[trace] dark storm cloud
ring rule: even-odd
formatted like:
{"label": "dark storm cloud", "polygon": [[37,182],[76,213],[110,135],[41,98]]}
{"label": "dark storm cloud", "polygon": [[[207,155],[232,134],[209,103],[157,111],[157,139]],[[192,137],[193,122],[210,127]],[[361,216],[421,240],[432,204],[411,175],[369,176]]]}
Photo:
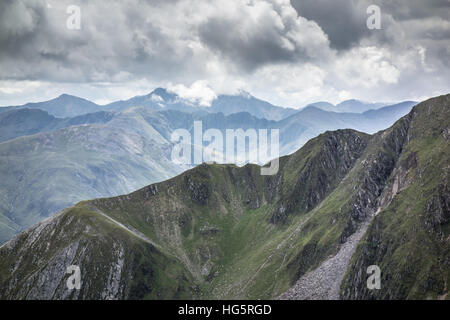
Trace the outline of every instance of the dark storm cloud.
{"label": "dark storm cloud", "polygon": [[[119,1],[45,0],[1,0],[0,5],[0,98],[4,101],[25,94],[26,86],[19,81],[33,80],[40,83],[26,84],[38,93],[43,82],[66,88],[71,87],[110,88],[113,93],[131,94],[134,83],[143,88],[148,83],[164,86],[177,86],[192,95],[201,92],[210,94],[210,87],[217,91],[240,88],[264,94],[275,103],[294,105],[328,99],[336,101],[347,97],[383,100],[411,99],[443,92],[448,89],[450,69],[450,8],[448,0],[398,0],[394,1],[366,0],[253,0],[207,0],[146,1],[140,0]],[[368,5],[380,5],[382,30],[369,30],[366,25]],[[81,30],[69,30],[66,26],[68,5],[79,5],[81,12]],[[108,100],[106,94],[101,99]]]}
{"label": "dark storm cloud", "polygon": [[[125,74],[143,75],[163,75],[171,78],[181,71],[191,72],[189,60],[192,56],[192,50],[164,34],[160,27],[147,17],[147,13],[158,6],[158,2],[133,1],[126,4],[122,2],[44,1],[16,1],[8,0],[1,3],[0,24],[0,78],[21,80],[32,79],[75,82],[92,81],[115,81]],[[68,4],[78,4],[81,9],[81,30],[70,30],[65,26],[69,15],[66,11]]]}
{"label": "dark storm cloud", "polygon": [[[393,1],[369,0],[343,0],[339,1],[331,0],[291,0],[293,7],[297,10],[298,14],[308,19],[316,21],[329,37],[331,46],[339,50],[348,49],[359,44],[362,39],[367,38],[377,38],[379,45],[390,40],[390,36],[386,36],[385,32],[392,24],[404,22],[408,20],[433,18],[438,17],[448,21],[450,18],[450,2],[447,0],[432,0],[428,1],[416,0],[397,0]],[[381,12],[382,30],[375,32],[367,28],[366,23],[368,15],[366,10],[372,4],[379,5]],[[449,39],[448,29],[444,32],[437,30],[426,30],[427,34],[421,35],[424,37],[429,36],[433,37],[432,32],[441,33],[440,36]],[[426,24],[421,29],[427,29]],[[412,30],[403,30],[407,32]]]}
{"label": "dark storm cloud", "polygon": [[370,35],[370,31],[366,26],[366,10],[367,6],[359,6],[357,1],[344,0],[340,1],[326,0],[291,0],[293,7],[297,10],[298,14],[306,18],[317,22],[329,37],[332,47],[339,49],[346,49],[358,43],[361,38]]}
{"label": "dark storm cloud", "polygon": [[223,57],[235,62],[246,70],[252,70],[262,65],[269,63],[275,63],[283,61],[287,61],[291,62],[297,60],[300,52],[292,52],[287,48],[283,48],[280,43],[280,35],[274,29],[264,30],[262,29],[250,39],[240,32],[240,26],[224,19],[212,19],[199,27],[199,33],[202,40],[205,43],[211,48],[216,51]]}

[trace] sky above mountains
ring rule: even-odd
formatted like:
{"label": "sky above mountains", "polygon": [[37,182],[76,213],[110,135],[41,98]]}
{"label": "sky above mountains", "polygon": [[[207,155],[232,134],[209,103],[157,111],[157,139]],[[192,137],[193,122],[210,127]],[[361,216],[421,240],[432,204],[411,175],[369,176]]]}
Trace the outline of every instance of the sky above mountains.
{"label": "sky above mountains", "polygon": [[[0,6],[0,105],[13,105],[50,99],[64,92],[85,97],[98,103],[104,103],[150,92],[155,87],[165,87],[183,97],[207,107],[217,95],[245,90],[274,104],[297,108],[322,99],[334,103],[350,98],[374,101],[422,100],[427,97],[447,93],[450,82],[450,2],[446,0],[350,1],[319,0],[227,1],[216,0],[206,1],[179,0],[163,1],[110,1],[2,0]],[[366,11],[373,3],[380,7],[381,29],[368,29],[366,21],[372,15]],[[66,26],[78,18],[71,5],[79,9],[79,29]]]}

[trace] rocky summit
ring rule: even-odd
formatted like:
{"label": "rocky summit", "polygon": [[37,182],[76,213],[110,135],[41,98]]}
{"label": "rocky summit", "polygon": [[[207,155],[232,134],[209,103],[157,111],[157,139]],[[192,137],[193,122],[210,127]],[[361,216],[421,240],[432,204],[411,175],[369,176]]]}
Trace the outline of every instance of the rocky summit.
{"label": "rocky summit", "polygon": [[[295,153],[280,158],[280,169],[275,176],[262,176],[258,165],[237,166],[221,164],[201,165],[163,182],[150,185],[127,195],[81,202],[19,234],[0,248],[0,299],[333,299],[449,299],[450,263],[450,188],[449,184],[450,156],[450,94],[422,102],[389,128],[371,135],[352,130],[328,131],[309,141]],[[368,266],[376,266],[380,269],[379,289],[368,289]],[[69,266],[78,266],[80,273],[79,289],[68,286]]]}

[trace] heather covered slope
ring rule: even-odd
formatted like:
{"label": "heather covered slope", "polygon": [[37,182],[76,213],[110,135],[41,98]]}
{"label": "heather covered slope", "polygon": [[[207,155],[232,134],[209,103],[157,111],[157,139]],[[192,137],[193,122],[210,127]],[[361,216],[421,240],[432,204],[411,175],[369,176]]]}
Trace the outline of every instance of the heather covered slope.
{"label": "heather covered slope", "polygon": [[[116,298],[157,298],[151,288],[159,288],[162,298],[278,298],[336,298],[371,298],[364,291],[366,265],[376,263],[383,270],[382,289],[376,292],[378,298],[437,298],[446,296],[449,270],[447,185],[449,120],[449,95],[424,101],[390,128],[371,136],[351,130],[327,132],[310,141],[298,151],[280,159],[280,170],[275,176],[260,176],[260,166],[201,165],[172,179],[145,187],[128,195],[82,202],[66,210],[46,223],[34,226],[0,248],[0,285],[2,298],[84,298],[109,296]],[[75,295],[64,288],[66,265],[81,264],[83,283],[88,284]],[[337,290],[315,276],[317,270],[326,277],[335,271],[339,273]],[[136,260],[147,261],[153,270],[145,273]],[[299,283],[317,288],[315,292],[306,291]],[[130,295],[136,286],[140,288],[140,295]],[[49,290],[38,290],[44,281]],[[407,278],[414,269],[415,280]],[[138,253],[144,254],[139,259],[131,258]],[[351,254],[340,254],[349,247]],[[144,247],[154,253],[145,253]]]}

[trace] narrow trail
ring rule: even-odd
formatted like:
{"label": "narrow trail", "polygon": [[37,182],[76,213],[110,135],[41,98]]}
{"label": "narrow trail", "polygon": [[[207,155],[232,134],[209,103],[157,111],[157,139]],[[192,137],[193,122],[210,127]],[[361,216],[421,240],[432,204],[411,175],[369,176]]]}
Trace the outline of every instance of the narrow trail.
{"label": "narrow trail", "polygon": [[183,253],[179,256],[168,251],[164,248],[157,244],[152,240],[139,231],[132,228],[128,227],[116,220],[106,214],[96,207],[91,207],[90,209],[97,213],[106,218],[110,221],[124,229],[140,239],[150,244],[162,252],[167,254],[174,258],[182,261],[189,271],[197,280],[201,278],[197,271],[192,264],[189,258]]}
{"label": "narrow trail", "polygon": [[124,229],[140,239],[152,245],[157,248],[162,249],[162,248],[150,239],[140,232],[136,230],[130,228],[119,222],[111,217],[107,215],[99,209],[95,207],[91,207],[90,209],[106,218],[110,221]]}

